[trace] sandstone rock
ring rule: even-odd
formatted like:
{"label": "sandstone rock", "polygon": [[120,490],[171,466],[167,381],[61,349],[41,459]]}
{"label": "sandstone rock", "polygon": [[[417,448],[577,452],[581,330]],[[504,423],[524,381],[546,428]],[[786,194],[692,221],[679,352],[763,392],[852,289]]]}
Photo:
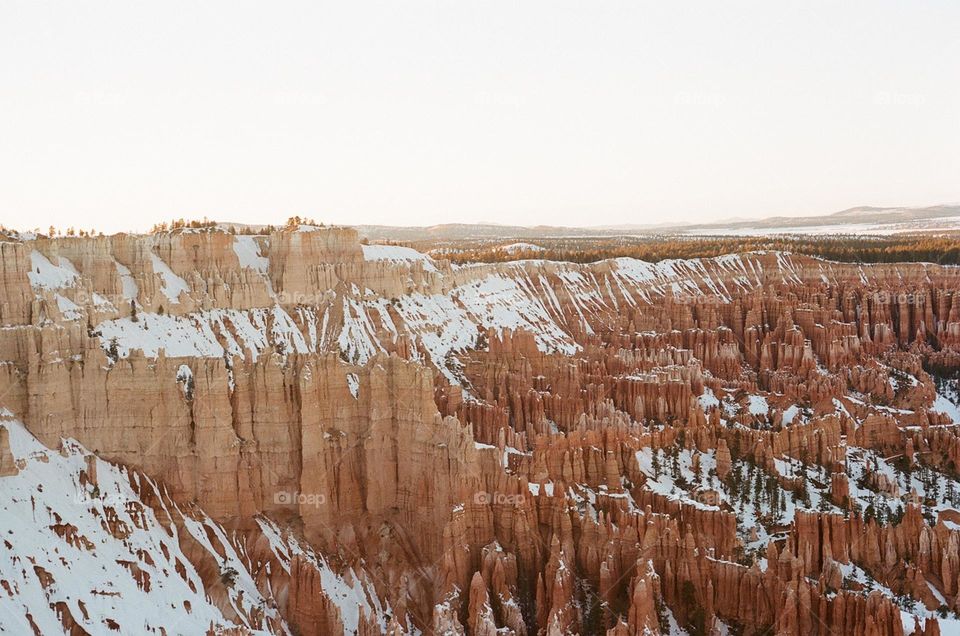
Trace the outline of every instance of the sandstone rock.
{"label": "sandstone rock", "polygon": [[15,459],[10,449],[8,432],[6,428],[0,428],[0,477],[15,475],[19,472]]}

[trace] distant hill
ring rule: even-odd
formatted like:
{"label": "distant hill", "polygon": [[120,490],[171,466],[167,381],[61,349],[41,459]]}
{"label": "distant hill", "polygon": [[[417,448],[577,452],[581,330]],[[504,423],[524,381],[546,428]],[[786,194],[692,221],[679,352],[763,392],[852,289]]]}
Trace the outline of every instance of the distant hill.
{"label": "distant hill", "polygon": [[374,225],[356,226],[361,235],[372,241],[394,240],[399,241],[443,241],[486,240],[633,235],[683,234],[704,235],[756,235],[786,233],[809,234],[832,233],[866,233],[889,234],[960,229],[960,204],[925,207],[885,207],[859,206],[826,215],[799,217],[774,216],[761,219],[731,219],[726,221],[703,224],[629,224],[586,227],[501,225],[484,223],[472,224],[460,223],[413,227]]}
{"label": "distant hill", "polygon": [[422,240],[449,240],[454,241],[475,239],[536,238],[574,236],[609,236],[619,234],[623,231],[612,229],[553,226],[517,226],[486,224],[440,224],[440,225],[412,227],[375,225],[361,225],[355,226],[361,235],[371,240],[417,241]]}
{"label": "distant hill", "polygon": [[940,205],[923,208],[858,206],[827,215],[798,217],[789,217],[777,216],[760,219],[679,226],[676,229],[689,230],[740,228],[768,228],[773,229],[854,224],[900,224],[953,217],[960,217],[960,205]]}

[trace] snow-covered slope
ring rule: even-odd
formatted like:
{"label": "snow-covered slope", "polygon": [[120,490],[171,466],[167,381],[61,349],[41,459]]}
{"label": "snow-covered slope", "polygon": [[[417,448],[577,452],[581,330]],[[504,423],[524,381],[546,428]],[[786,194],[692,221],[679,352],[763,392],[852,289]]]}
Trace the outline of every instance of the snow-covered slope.
{"label": "snow-covered slope", "polygon": [[[578,350],[577,334],[592,334],[606,329],[622,308],[661,303],[666,297],[682,303],[709,295],[729,302],[734,295],[760,287],[768,277],[786,284],[799,283],[800,267],[789,254],[747,254],[708,259],[670,260],[652,264],[627,257],[586,265],[531,260],[493,266],[473,266],[456,269],[450,277],[455,283],[444,292],[414,291],[389,299],[354,285],[342,285],[311,304],[288,307],[275,306],[245,310],[217,308],[176,316],[142,312],[137,316],[102,321],[95,330],[104,348],[123,358],[133,349],[155,358],[163,348],[167,356],[218,357],[251,354],[254,359],[268,347],[280,353],[336,351],[353,363],[363,364],[379,351],[390,351],[401,334],[410,337],[413,359],[428,361],[454,383],[461,380],[449,357],[475,346],[486,330],[523,330],[532,334],[540,351],[570,355]],[[363,247],[365,260],[390,262],[401,269],[414,262],[431,271],[437,271],[431,259],[408,248],[378,245]],[[263,273],[266,268],[255,242],[238,238],[234,246],[244,266]],[[833,276],[828,264],[818,265],[821,277]],[[187,291],[174,281],[163,288]]]}
{"label": "snow-covered slope", "polygon": [[0,477],[0,633],[57,635],[76,628],[90,634],[200,634],[233,630],[248,634],[291,634],[269,585],[263,590],[263,575],[282,568],[289,575],[291,557],[298,555],[318,571],[324,593],[339,610],[346,629],[356,629],[361,609],[385,627],[389,608],[382,607],[362,573],[337,574],[324,558],[267,519],[257,520],[270,551],[256,555],[246,540],[229,533],[197,508],[180,509],[165,496],[164,489],[150,479],[99,459],[72,440],[65,440],[59,452],[44,447],[5,408],[0,416],[0,428],[5,430],[17,474]]}

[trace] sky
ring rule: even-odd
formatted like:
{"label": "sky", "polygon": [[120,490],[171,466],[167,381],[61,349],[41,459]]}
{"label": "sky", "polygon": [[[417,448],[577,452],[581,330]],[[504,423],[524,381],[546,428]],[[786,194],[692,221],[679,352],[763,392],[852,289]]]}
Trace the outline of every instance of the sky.
{"label": "sky", "polygon": [[770,2],[467,1],[399,2],[131,2],[4,0],[0,5],[0,224],[21,229],[74,226],[105,231],[143,230],[160,221],[183,217],[254,223],[281,222],[293,214],[339,224],[427,225],[446,222],[575,225],[701,222],[736,217],[825,214],[857,205],[929,205],[960,200],[960,3],[954,1]]}

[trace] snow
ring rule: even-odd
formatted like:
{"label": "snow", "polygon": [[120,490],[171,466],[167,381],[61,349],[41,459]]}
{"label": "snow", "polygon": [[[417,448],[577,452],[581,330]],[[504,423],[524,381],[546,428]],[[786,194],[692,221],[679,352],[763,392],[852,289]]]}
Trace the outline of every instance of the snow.
{"label": "snow", "polygon": [[785,426],[791,424],[800,410],[797,405],[792,405],[784,410],[782,416],[782,424]]}
{"label": "snow", "polygon": [[[0,427],[8,429],[10,449],[21,469],[17,475],[0,478],[0,515],[5,540],[0,542],[0,578],[14,590],[11,595],[0,590],[0,633],[33,634],[27,614],[44,634],[64,633],[55,605],[65,605],[81,629],[94,635],[116,634],[107,623],[114,620],[123,634],[192,634],[238,632],[265,635],[267,621],[277,622],[282,633],[290,633],[272,600],[265,598],[252,575],[243,536],[229,533],[196,506],[174,506],[150,479],[94,457],[73,440],[64,440],[62,453],[43,446],[3,408],[0,412]],[[358,630],[360,613],[373,618],[384,634],[393,611],[378,599],[370,577],[361,570],[335,571],[327,560],[268,520],[258,516],[257,522],[278,562],[289,574],[292,559],[297,556],[319,573],[321,591],[339,610],[347,634]],[[214,603],[198,572],[181,547],[194,543],[191,556],[217,565],[225,583],[222,602],[227,604],[229,620]],[[181,520],[182,526],[161,523],[153,508],[144,504],[137,489],[146,490],[162,511],[161,518]],[[80,481],[90,461],[96,465],[97,486]],[[141,585],[135,577],[138,572],[149,578],[149,586]],[[45,588],[40,579],[41,574],[51,577]]]}
{"label": "snow", "polygon": [[388,612],[389,608],[382,605],[373,591],[373,583],[362,573],[351,569],[341,575],[336,573],[325,558],[280,529],[275,523],[261,517],[257,519],[260,529],[268,539],[272,550],[286,571],[290,572],[290,563],[295,556],[299,556],[312,565],[320,575],[320,587],[332,602],[339,608],[345,634],[353,634],[358,630],[360,609],[363,609],[365,615],[376,618],[379,623],[382,633],[386,633]]}
{"label": "snow", "polygon": [[[540,492],[540,484],[535,482],[529,482],[528,485],[528,489],[531,494],[535,496],[539,496]],[[553,496],[554,492],[554,484],[551,482],[544,482],[544,491],[545,495],[549,496]]]}
{"label": "snow", "polygon": [[266,349],[271,346],[283,353],[306,353],[310,351],[303,336],[294,322],[282,308],[277,305],[273,307],[246,311],[227,309],[219,309],[193,313],[182,316],[141,312],[137,321],[127,318],[104,321],[97,326],[102,348],[109,349],[115,341],[119,356],[125,359],[131,350],[140,350],[148,357],[156,357],[162,348],[169,357],[181,357],[185,356],[222,358],[225,353],[241,357],[248,350],[254,360]]}
{"label": "snow", "polygon": [[960,217],[946,217],[934,219],[927,219],[908,222],[872,223],[844,223],[801,226],[767,227],[721,227],[699,228],[682,232],[691,236],[727,236],[750,237],[773,236],[789,234],[821,236],[840,236],[844,235],[857,236],[890,236],[902,233],[922,231],[947,230],[960,228]]}
{"label": "snow", "polygon": [[[850,496],[864,509],[872,503],[875,509],[881,507],[889,513],[905,506],[906,496],[915,490],[921,500],[921,506],[924,512],[935,517],[938,510],[960,507],[960,483],[949,476],[925,466],[913,470],[908,474],[901,473],[887,460],[874,451],[859,447],[849,446],[846,453],[846,462],[849,479]],[[880,473],[891,483],[896,484],[899,492],[899,497],[877,492],[858,485],[861,480],[871,473]]]}
{"label": "snow", "polygon": [[121,280],[122,294],[126,300],[134,300],[137,298],[139,291],[137,284],[129,269],[119,262],[115,262],[116,269]]}
{"label": "snow", "polygon": [[408,331],[416,336],[418,344],[425,349],[431,361],[448,379],[455,380],[453,371],[447,368],[447,357],[449,353],[463,351],[476,345],[478,337],[478,326],[463,307],[458,307],[449,296],[413,294],[399,298],[396,308]]}
{"label": "snow", "polygon": [[[639,300],[656,303],[655,297],[667,294],[690,295],[717,294],[724,298],[731,297],[719,275],[737,274],[741,288],[751,288],[761,283],[762,267],[759,259],[732,255],[711,260],[667,260],[655,264],[624,257],[603,262],[603,268],[583,268],[573,264],[523,260],[491,270],[485,266],[471,265],[458,268],[457,285],[444,294],[409,293],[393,299],[371,298],[357,290],[341,299],[344,319],[337,341],[341,353],[352,363],[363,364],[385,348],[380,340],[386,330],[394,340],[401,330],[413,337],[412,359],[420,361],[424,355],[451,383],[463,383],[455,354],[478,345],[478,340],[487,331],[523,330],[532,334],[540,352],[573,355],[579,348],[570,333],[571,309],[582,330],[590,335],[611,308],[616,309],[620,299],[635,306]],[[379,245],[363,247],[366,259],[419,259],[425,257],[409,248]],[[782,255],[778,262],[785,276],[794,277],[795,265],[789,255]]]}
{"label": "snow", "polygon": [[269,259],[261,255],[260,245],[255,237],[250,235],[236,235],[234,242],[233,249],[239,260],[241,267],[252,269],[264,275],[268,273],[269,267]]}
{"label": "snow", "polygon": [[552,318],[538,297],[530,292],[529,287],[522,287],[516,279],[498,274],[492,274],[480,280],[455,288],[455,295],[468,313],[484,327],[496,329],[523,329],[533,333],[539,349],[546,352],[554,351],[570,356],[579,349],[571,338]]}
{"label": "snow", "polygon": [[[54,606],[62,602],[80,627],[90,634],[109,634],[108,619],[117,622],[121,633],[142,633],[193,634],[204,633],[212,624],[218,631],[235,627],[207,597],[201,578],[182,551],[175,526],[165,530],[150,507],[142,503],[126,470],[96,459],[97,487],[81,484],[80,475],[86,468],[88,454],[78,443],[65,439],[62,453],[43,447],[17,420],[2,419],[0,425],[8,430],[11,452],[23,465],[17,475],[0,478],[0,513],[5,541],[0,541],[0,575],[16,592],[0,594],[0,632],[23,634],[34,633],[26,617],[28,612],[43,634],[63,634],[63,628]],[[142,571],[150,580],[149,592],[139,585],[133,574]],[[114,528],[122,528],[124,539],[116,538],[105,521],[110,516]],[[45,588],[39,577],[43,571],[53,579]],[[276,610],[268,609],[266,614],[276,616]],[[255,627],[253,633],[264,633]]]}
{"label": "snow", "polygon": [[937,412],[944,413],[950,416],[954,424],[960,424],[960,406],[955,404],[940,393],[938,393],[933,405],[932,410]]}
{"label": "snow", "polygon": [[415,249],[407,247],[390,245],[361,245],[365,261],[388,261],[393,263],[410,265],[417,264],[421,265],[426,271],[433,272],[439,272],[430,257],[415,250]]}
{"label": "snow", "polygon": [[[115,337],[122,356],[132,349],[141,349],[150,357],[163,348],[168,355],[218,356],[260,352],[275,345],[280,353],[337,350],[351,363],[364,365],[374,356],[391,348],[380,340],[388,338],[394,343],[402,333],[411,337],[411,358],[431,363],[453,384],[463,384],[462,369],[455,355],[482,344],[487,332],[524,331],[532,335],[540,352],[572,355],[580,348],[571,335],[571,318],[588,334],[602,326],[602,317],[621,302],[634,305],[640,300],[654,303],[657,295],[715,293],[729,295],[718,273],[739,275],[741,288],[761,279],[758,259],[733,255],[710,260],[668,260],[654,264],[627,258],[604,261],[608,269],[532,260],[520,261],[491,270],[484,266],[459,268],[455,287],[441,294],[408,293],[390,300],[352,286],[346,293],[329,291],[322,302],[296,308],[296,323],[281,309],[222,310],[200,311],[176,318],[141,314],[138,324],[121,318],[98,326],[106,346]],[[269,262],[262,254],[264,237],[232,236],[233,247],[242,267],[262,274],[269,288]],[[364,257],[371,261],[421,263],[426,270],[434,267],[428,257],[410,248],[388,245],[363,246]],[[190,287],[153,253],[154,268],[162,280],[164,293],[173,300]],[[121,264],[116,264],[129,297],[137,295],[136,283]],[[793,265],[790,258],[784,255],[779,262],[785,272]],[[705,408],[713,403],[708,394],[700,402]],[[343,323],[333,326],[341,314]]]}
{"label": "snow", "polygon": [[57,293],[55,296],[57,302],[58,308],[65,320],[77,320],[82,317],[83,313],[80,307],[67,298]]}
{"label": "snow", "polygon": [[162,349],[169,356],[223,357],[223,349],[207,321],[193,321],[190,316],[178,317],[166,314],[140,313],[137,323],[128,318],[105,321],[98,326],[102,346],[106,349],[115,342],[121,357],[127,357],[132,349],[141,350],[147,357],[156,357]]}
{"label": "snow", "polygon": [[186,512],[178,509],[182,516],[184,527],[197,543],[199,543],[220,566],[221,577],[228,573],[235,573],[232,583],[225,585],[229,602],[246,627],[251,627],[246,617],[254,611],[269,607],[267,601],[261,594],[253,578],[222,527],[204,514],[193,510]]}
{"label": "snow", "polygon": [[[859,566],[853,563],[837,563],[845,581],[853,581],[871,591],[878,591],[898,604],[901,608],[901,617],[905,635],[913,632],[915,617],[919,617],[922,626],[928,618],[937,618],[941,634],[960,634],[960,622],[955,615],[941,618],[936,611],[927,610],[923,603],[911,599],[904,601],[892,592],[890,588],[878,582]],[[928,583],[929,588],[936,598],[943,600],[942,595],[932,586]]]}
{"label": "snow", "polygon": [[762,396],[756,395],[750,395],[748,398],[748,410],[753,415],[766,415],[769,411],[769,406],[766,399]]}
{"label": "snow", "polygon": [[343,310],[343,324],[338,340],[339,349],[346,357],[349,362],[360,365],[364,364],[379,351],[384,350],[377,337],[377,331],[367,312],[367,306],[361,301],[352,298],[344,297],[342,302]]}
{"label": "snow", "polygon": [[[805,505],[798,495],[785,489],[773,475],[746,461],[734,459],[731,465],[731,477],[721,481],[716,473],[716,458],[714,450],[702,452],[674,447],[657,450],[657,468],[654,467],[654,451],[648,447],[637,452],[636,456],[640,470],[646,477],[643,488],[680,503],[704,510],[726,509],[733,512],[737,520],[737,532],[748,550],[758,555],[779,529],[791,522],[798,508]],[[804,466],[799,460],[783,457],[773,460],[778,474],[788,477],[804,475],[808,486],[809,501],[806,508],[840,512],[829,501],[826,492],[830,482],[829,475],[822,467],[815,465]],[[693,471],[693,458],[699,456],[700,471]],[[735,491],[731,485],[734,472],[738,478],[739,488]],[[748,539],[754,529],[757,534],[755,542]]]}
{"label": "snow", "polygon": [[[730,255],[714,259],[670,260],[652,263],[626,258],[604,261],[603,267],[584,268],[573,264],[528,260],[492,268],[481,266],[460,268],[452,281],[457,285],[442,294],[409,293],[390,300],[359,289],[328,291],[323,300],[295,310],[296,323],[280,309],[275,322],[266,316],[274,310],[199,312],[177,318],[148,318],[132,325],[120,319],[103,324],[100,330],[106,343],[115,337],[124,356],[131,349],[142,349],[151,356],[164,347],[169,355],[221,356],[224,351],[237,355],[246,350],[256,353],[277,344],[281,353],[337,350],[351,363],[364,365],[375,355],[388,350],[401,334],[410,336],[412,359],[429,362],[453,384],[465,383],[456,355],[482,344],[488,330],[498,332],[522,330],[532,335],[540,352],[572,355],[580,348],[572,336],[573,326],[588,334],[603,327],[602,319],[620,303],[656,302],[661,294],[718,294],[726,298],[731,272],[739,278],[738,286],[751,286],[762,279],[761,261],[749,255]],[[238,236],[230,238],[241,266],[265,276],[270,263],[262,254],[264,237]],[[422,264],[425,269],[433,268],[430,258],[410,248],[390,245],[362,245],[365,260]],[[163,280],[163,291],[172,299],[190,288],[153,254],[154,267]],[[795,265],[789,255],[778,255],[778,265],[784,276],[792,276]],[[755,415],[768,412],[764,397],[753,396],[749,411]],[[715,405],[718,397],[704,393],[699,402],[705,409]],[[131,297],[136,294],[136,282],[129,276],[131,287],[124,294]],[[162,334],[149,333],[157,323]],[[273,326],[265,330],[261,318]]]}
{"label": "snow", "polygon": [[704,410],[708,410],[711,408],[719,406],[720,402],[711,389],[707,387],[702,395],[698,399],[700,405]]}
{"label": "snow", "polygon": [[[287,312],[278,305],[274,305],[269,311],[255,310],[251,313],[255,316],[266,316],[272,323],[269,333],[269,342],[283,354],[294,352],[303,353],[310,351],[302,334],[296,324]],[[259,337],[261,331],[257,330],[256,337]]]}
{"label": "snow", "polygon": [[185,364],[181,364],[178,369],[176,376],[176,381],[181,384],[184,395],[189,399],[191,399],[193,390],[194,380],[193,373],[190,367]]}
{"label": "snow", "polygon": [[348,387],[352,396],[356,399],[358,398],[360,383],[358,375],[355,373],[348,373],[346,376]]}
{"label": "snow", "polygon": [[669,607],[664,607],[664,613],[667,619],[667,636],[690,636],[688,631],[682,628]]}
{"label": "snow", "polygon": [[446,294],[411,293],[387,302],[381,298],[366,300],[344,297],[342,301],[344,322],[338,338],[339,348],[350,362],[364,364],[379,351],[383,350],[375,318],[394,338],[399,329],[390,316],[391,311],[399,315],[406,332],[412,336],[417,347],[414,356],[424,352],[437,369],[453,383],[460,383],[456,362],[449,356],[476,346],[481,333],[491,328],[499,331],[523,329],[532,333],[540,351],[571,354],[577,350],[575,342],[557,323],[539,299],[529,280],[521,282],[507,275],[491,274],[454,288]]}
{"label": "snow", "polygon": [[162,286],[161,290],[168,299],[173,303],[179,303],[179,296],[181,292],[189,292],[190,289],[186,282],[172,271],[162,259],[154,253],[151,253],[151,260],[154,271],[162,278]]}
{"label": "snow", "polygon": [[498,247],[497,250],[511,254],[522,252],[540,252],[547,251],[543,247],[531,243],[523,242],[517,242]]}
{"label": "snow", "polygon": [[185,364],[179,366],[176,378],[178,382],[184,382],[188,381],[193,378],[193,373],[189,366]]}
{"label": "snow", "polygon": [[114,305],[106,298],[95,292],[91,294],[91,299],[93,303],[98,309],[115,311],[116,309]]}
{"label": "snow", "polygon": [[[679,473],[671,472],[671,461],[661,449],[654,450],[648,447],[636,452],[636,456],[640,469],[647,477],[644,487],[665,497],[704,510],[719,510],[718,505],[702,502],[695,496],[689,496],[701,489],[718,489],[719,485],[711,479],[702,482],[699,476],[695,474],[692,468],[694,452],[686,449],[679,451],[678,461]],[[714,452],[699,453],[701,469],[705,474],[716,466]],[[654,468],[654,451],[658,454],[659,469]],[[681,478],[688,486],[689,491],[677,484]]]}
{"label": "snow", "polygon": [[63,257],[58,258],[58,264],[53,263],[37,250],[33,250],[30,255],[31,263],[31,269],[28,273],[28,278],[34,291],[59,289],[74,286],[78,283],[79,275],[76,269],[69,260]]}
{"label": "snow", "polygon": [[[625,282],[636,287],[646,287],[652,292],[662,296],[669,292],[676,297],[693,296],[703,296],[707,293],[701,288],[701,284],[712,294],[725,301],[731,300],[729,294],[720,280],[714,280],[710,275],[703,259],[668,259],[653,263],[625,257],[609,260],[616,267],[610,271],[622,289]],[[723,270],[732,263],[738,263],[742,269],[742,261],[728,259],[715,261]],[[641,289],[640,296],[647,298]],[[633,301],[627,297],[629,302]]]}

